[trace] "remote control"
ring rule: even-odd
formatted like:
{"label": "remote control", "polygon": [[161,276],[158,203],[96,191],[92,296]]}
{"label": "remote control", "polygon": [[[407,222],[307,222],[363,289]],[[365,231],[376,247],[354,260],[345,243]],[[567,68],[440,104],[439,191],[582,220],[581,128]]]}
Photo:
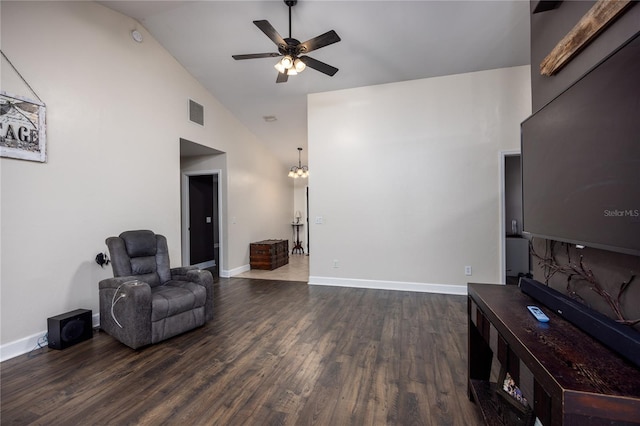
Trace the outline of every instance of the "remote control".
{"label": "remote control", "polygon": [[536,306],[527,306],[527,308],[536,319],[541,322],[545,322],[545,323],[549,321],[549,318]]}

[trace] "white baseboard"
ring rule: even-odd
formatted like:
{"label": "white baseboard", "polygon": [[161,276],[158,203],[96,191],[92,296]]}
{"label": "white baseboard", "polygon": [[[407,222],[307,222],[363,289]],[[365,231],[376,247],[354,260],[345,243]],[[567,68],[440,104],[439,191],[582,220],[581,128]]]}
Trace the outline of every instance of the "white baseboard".
{"label": "white baseboard", "polygon": [[467,295],[467,285],[461,285],[440,284],[426,283],[404,282],[355,279],[344,278],[326,277],[310,276],[308,284],[313,285],[333,286],[374,289],[404,291],[423,292],[443,294],[460,295]]}
{"label": "white baseboard", "polygon": [[[47,334],[47,330],[45,330],[40,332],[17,340],[0,346],[0,362],[25,354],[37,348],[39,339],[43,338]],[[92,325],[94,328],[99,326],[99,321],[100,317],[99,313],[92,314]]]}
{"label": "white baseboard", "polygon": [[247,265],[240,266],[240,267],[229,270],[221,270],[220,275],[221,277],[228,278],[239,274],[250,270],[251,269],[250,264],[245,264]]}
{"label": "white baseboard", "polygon": [[0,362],[7,360],[26,353],[36,348],[37,348],[38,340],[43,337],[48,332],[43,330],[42,332],[34,334],[12,342],[0,346]]}

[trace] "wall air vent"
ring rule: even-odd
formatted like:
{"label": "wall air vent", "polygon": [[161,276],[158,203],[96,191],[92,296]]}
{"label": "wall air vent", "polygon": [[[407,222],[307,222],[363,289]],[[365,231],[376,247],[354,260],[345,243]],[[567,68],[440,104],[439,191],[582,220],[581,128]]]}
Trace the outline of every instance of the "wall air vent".
{"label": "wall air vent", "polygon": [[189,120],[197,124],[204,126],[204,109],[203,105],[199,104],[193,100],[189,99]]}

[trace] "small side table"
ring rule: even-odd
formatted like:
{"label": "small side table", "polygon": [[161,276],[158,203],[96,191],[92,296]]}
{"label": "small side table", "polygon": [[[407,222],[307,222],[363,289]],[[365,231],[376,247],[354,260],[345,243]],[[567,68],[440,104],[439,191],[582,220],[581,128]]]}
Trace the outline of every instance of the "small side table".
{"label": "small side table", "polygon": [[300,227],[304,225],[303,223],[297,223],[293,222],[292,226],[295,232],[295,237],[294,246],[292,250],[292,254],[294,254],[298,252],[298,251],[302,254],[304,254],[304,249],[301,242],[299,237],[299,233]]}

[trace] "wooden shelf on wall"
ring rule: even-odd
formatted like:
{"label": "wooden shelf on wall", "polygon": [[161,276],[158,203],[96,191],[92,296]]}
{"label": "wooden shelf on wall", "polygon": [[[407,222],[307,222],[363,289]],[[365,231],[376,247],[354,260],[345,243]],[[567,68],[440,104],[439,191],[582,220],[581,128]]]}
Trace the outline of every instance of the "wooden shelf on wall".
{"label": "wooden shelf on wall", "polygon": [[608,26],[625,11],[635,3],[630,0],[598,0],[594,6],[588,11],[565,37],[559,41],[552,51],[543,60],[540,65],[540,74],[546,76],[550,76],[556,73],[569,62],[588,44],[593,40]]}

